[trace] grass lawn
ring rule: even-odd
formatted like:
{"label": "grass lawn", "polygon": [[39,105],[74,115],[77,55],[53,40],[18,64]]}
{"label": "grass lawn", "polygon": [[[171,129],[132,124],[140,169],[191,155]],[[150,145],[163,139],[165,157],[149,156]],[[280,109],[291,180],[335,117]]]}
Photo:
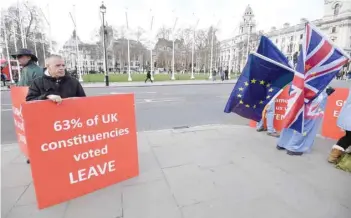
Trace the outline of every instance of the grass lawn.
{"label": "grass lawn", "polygon": [[[83,75],[83,78],[84,82],[104,82],[104,78],[105,78],[104,74],[86,74],[88,75]],[[109,81],[112,82],[128,82],[128,74],[109,74]],[[169,74],[158,74],[154,75],[154,80],[157,81],[167,81],[171,80],[171,75]],[[175,76],[175,80],[191,80],[191,74],[176,74]],[[146,74],[132,74],[132,80],[135,81],[144,81],[146,77]],[[205,74],[205,76],[202,72],[202,74],[194,74],[195,79],[193,80],[207,80],[209,76],[209,74]]]}

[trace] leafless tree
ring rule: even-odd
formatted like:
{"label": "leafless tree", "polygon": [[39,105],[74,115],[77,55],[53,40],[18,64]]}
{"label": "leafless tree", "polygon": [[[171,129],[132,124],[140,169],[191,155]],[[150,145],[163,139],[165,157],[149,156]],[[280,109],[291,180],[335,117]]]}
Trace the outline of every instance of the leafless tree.
{"label": "leafless tree", "polygon": [[156,37],[159,38],[170,40],[169,39],[172,32],[171,28],[167,28],[166,26],[162,26],[158,31]]}
{"label": "leafless tree", "polygon": [[[45,31],[43,18],[42,13],[40,8],[33,4],[28,2],[20,4],[15,4],[2,11],[0,19],[1,19],[2,28],[6,28],[8,45],[9,45],[9,53],[15,53],[15,42],[18,48],[25,47],[35,52],[35,46],[37,52],[40,64],[44,66],[44,51],[47,55],[49,52],[49,44],[48,39],[45,38]],[[3,29],[0,33],[3,40],[4,34]],[[55,46],[57,44],[54,42],[51,43]],[[3,53],[7,53],[4,50]],[[16,41],[13,40],[16,38]]]}

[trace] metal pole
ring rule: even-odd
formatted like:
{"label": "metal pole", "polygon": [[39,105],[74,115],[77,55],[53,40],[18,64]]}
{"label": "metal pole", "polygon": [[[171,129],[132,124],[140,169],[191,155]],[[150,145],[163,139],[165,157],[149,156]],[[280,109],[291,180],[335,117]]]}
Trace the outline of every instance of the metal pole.
{"label": "metal pole", "polygon": [[10,77],[11,81],[11,83],[14,83],[12,71],[11,60],[10,62],[9,48],[7,38],[7,33],[5,24],[5,20],[4,22],[4,33],[5,43],[7,56],[7,60],[9,68]]}
{"label": "metal pole", "polygon": [[212,79],[212,69],[213,65],[212,67],[213,52],[213,48],[214,34],[214,29],[212,25],[212,31],[211,35],[212,35],[211,43],[211,47],[210,60],[210,72],[209,79]]}
{"label": "metal pole", "polygon": [[231,78],[231,74],[232,62],[233,58],[232,55],[233,57],[232,48],[230,48],[230,57],[229,64],[228,68],[229,66],[228,73],[228,77],[229,81]]}
{"label": "metal pole", "polygon": [[192,60],[191,58],[192,62],[191,77],[191,79],[194,79],[194,56],[195,42],[195,28],[194,28],[193,32],[193,36],[192,51]]}
{"label": "metal pole", "polygon": [[48,16],[49,33],[49,38],[50,54],[54,53],[53,52],[52,41],[51,29],[51,25],[50,12],[49,4],[47,4]]}
{"label": "metal pole", "polygon": [[108,86],[109,86],[109,78],[107,70],[107,52],[106,48],[105,35],[105,28],[104,13],[102,13],[102,17],[103,29],[103,41],[104,57],[104,62],[105,78],[105,85]]}
{"label": "metal pole", "polygon": [[21,14],[19,6],[19,1],[17,1],[17,9],[19,22],[20,32],[22,46],[23,48],[27,48],[26,41],[25,43],[24,37],[23,26],[22,21]]}
{"label": "metal pole", "polygon": [[33,40],[35,52],[35,53],[38,58],[37,46],[36,45],[36,41],[35,32],[34,34],[34,39]]}
{"label": "metal pole", "polygon": [[128,19],[127,12],[125,12],[126,17],[127,31],[127,39],[128,47],[127,45],[128,55],[128,81],[132,81],[131,73],[130,68],[130,45],[129,34],[129,30]]}
{"label": "metal pole", "polygon": [[172,35],[173,42],[172,43],[172,71],[171,80],[175,80],[175,32],[174,34],[175,30],[175,29],[178,18],[177,19],[176,17],[175,22],[173,26]]}
{"label": "metal pole", "polygon": [[196,78],[194,76],[194,60],[195,44],[195,31],[199,21],[199,19],[193,29],[193,36],[192,51],[192,66],[191,79],[192,79]]}
{"label": "metal pole", "polygon": [[71,15],[71,17],[75,27],[75,38],[76,44],[77,60],[77,71],[79,78],[79,82],[83,82],[83,80],[81,70],[80,63],[79,46],[78,37],[77,28],[76,13],[75,8],[75,4],[73,7],[74,12],[73,10],[74,16],[74,21]]}
{"label": "metal pole", "polygon": [[172,73],[171,80],[175,80],[175,73],[174,75],[175,71],[174,73],[175,67],[175,46],[174,33],[173,36],[173,40],[172,44],[173,42],[172,51]]}
{"label": "metal pole", "polygon": [[46,62],[45,64],[46,59],[45,46],[45,42],[43,34],[42,37],[42,45],[43,53],[44,63],[44,67],[47,67],[45,66]]}
{"label": "metal pole", "polygon": [[153,18],[153,17],[152,15],[150,30],[150,62],[151,78],[152,82],[154,79],[153,67],[153,63],[152,54],[153,56],[152,51],[152,39],[151,41],[152,34]]}
{"label": "metal pole", "polygon": [[[16,52],[17,50],[17,41],[15,27],[13,24],[12,28],[13,26],[13,37],[15,49]],[[17,58],[16,59],[17,64],[18,76],[18,80],[22,79],[21,78],[20,65]]]}

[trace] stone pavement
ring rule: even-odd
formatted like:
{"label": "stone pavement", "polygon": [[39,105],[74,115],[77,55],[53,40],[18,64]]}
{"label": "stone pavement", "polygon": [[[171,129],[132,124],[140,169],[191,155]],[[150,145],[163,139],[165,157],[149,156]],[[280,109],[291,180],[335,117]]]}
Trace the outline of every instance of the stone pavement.
{"label": "stone pavement", "polygon": [[20,153],[16,145],[2,145],[2,217],[11,218],[200,218],[332,218],[350,218],[351,210],[351,174],[338,170],[326,162],[326,158],[333,141],[317,138],[312,153],[299,157],[288,156],[284,151],[275,150],[276,139],[255,131],[247,126],[223,125],[210,125],[185,129],[138,132],[138,142],[140,169],[140,176],[67,202],[40,211],[36,209],[35,196],[29,167]]}

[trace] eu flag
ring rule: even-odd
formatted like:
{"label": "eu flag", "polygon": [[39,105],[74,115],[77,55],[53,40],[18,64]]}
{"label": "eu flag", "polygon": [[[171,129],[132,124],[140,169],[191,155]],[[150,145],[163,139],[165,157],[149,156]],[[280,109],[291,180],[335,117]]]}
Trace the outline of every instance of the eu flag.
{"label": "eu flag", "polygon": [[284,87],[292,81],[295,72],[290,68],[273,60],[256,53],[253,53],[249,55],[247,63],[234,88],[230,96],[224,111],[226,113],[233,112],[243,117],[257,121],[260,121],[262,117],[262,113],[266,105],[278,95],[282,91]]}
{"label": "eu flag", "polygon": [[286,57],[274,44],[274,43],[265,36],[261,36],[260,41],[260,43],[257,50],[257,53],[288,67],[291,67],[289,61]]}

